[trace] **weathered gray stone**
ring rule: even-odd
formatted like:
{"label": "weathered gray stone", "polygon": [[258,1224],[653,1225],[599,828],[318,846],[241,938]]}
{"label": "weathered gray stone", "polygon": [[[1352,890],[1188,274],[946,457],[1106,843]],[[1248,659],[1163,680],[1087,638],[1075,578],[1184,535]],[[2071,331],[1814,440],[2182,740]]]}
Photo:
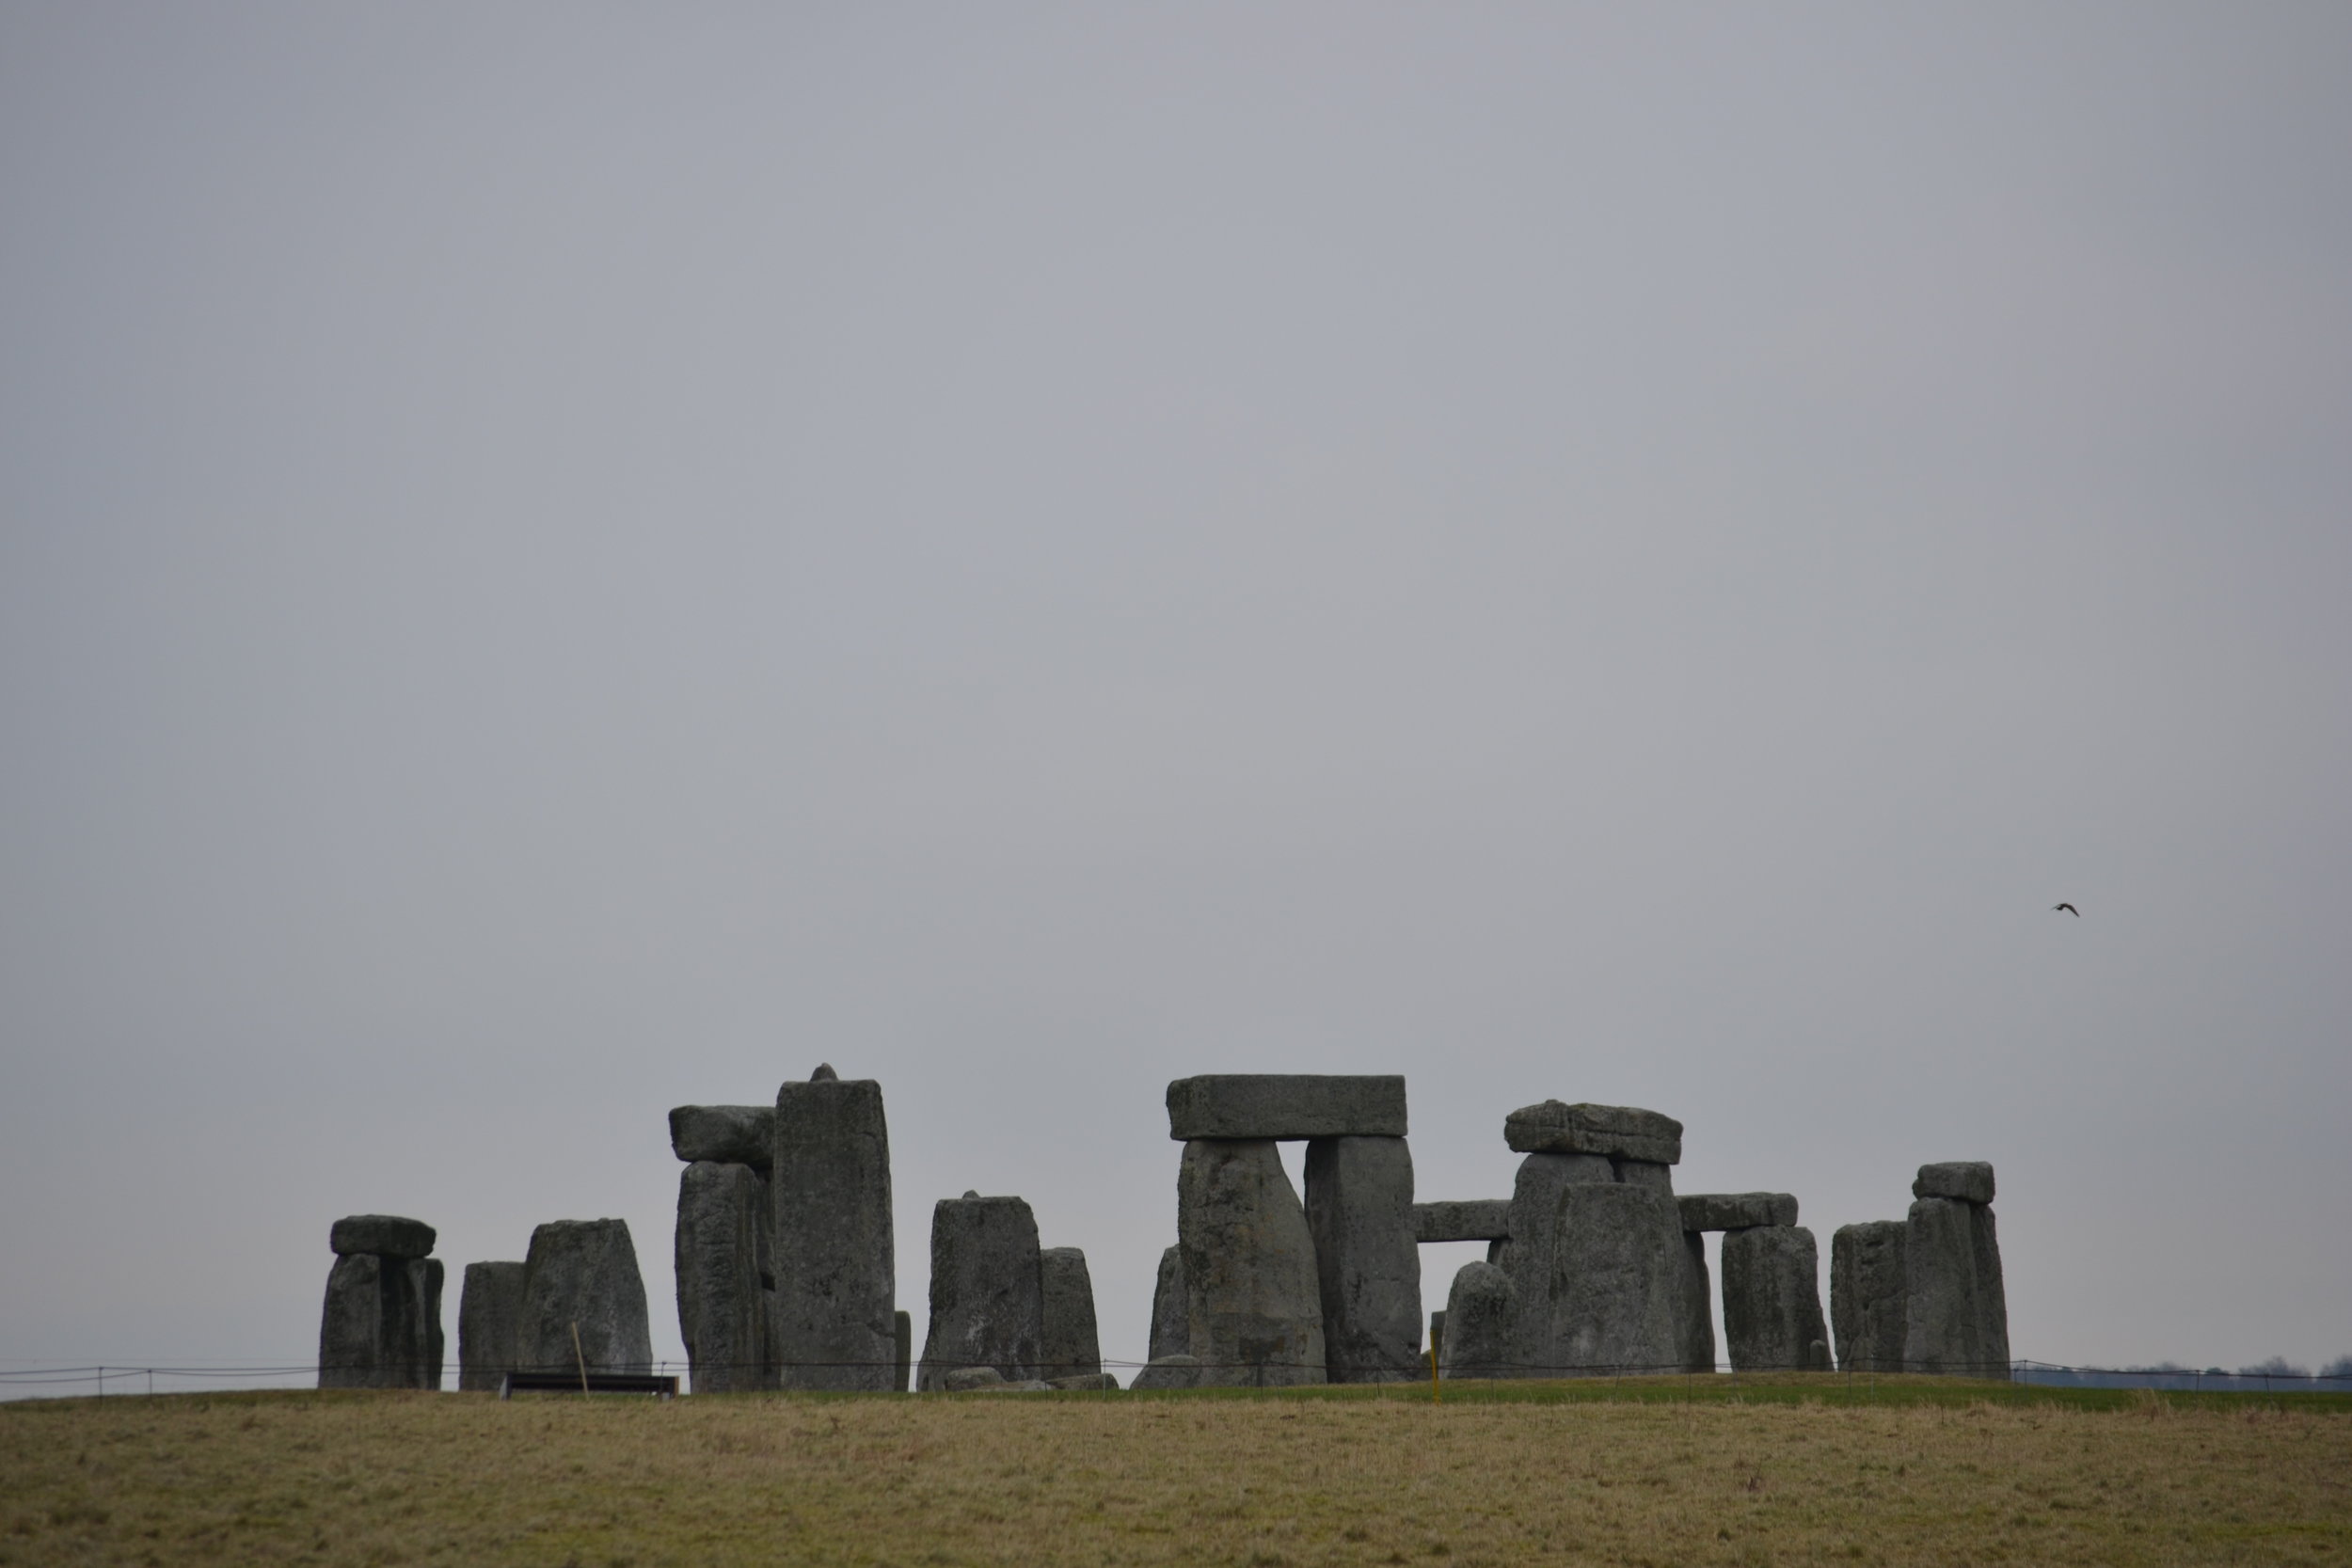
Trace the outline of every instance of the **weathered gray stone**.
{"label": "weathered gray stone", "polygon": [[1716,1344],[1714,1335],[1711,1288],[1703,1235],[1699,1230],[1685,1229],[1681,1237],[1682,1266],[1677,1290],[1677,1312],[1680,1323],[1684,1370],[1694,1372],[1714,1370]]}
{"label": "weathered gray stone", "polygon": [[1731,1365],[1738,1371],[1828,1370],[1826,1357],[1813,1348],[1828,1339],[1820,1302],[1818,1250],[1811,1230],[1801,1227],[1755,1227],[1726,1232],[1723,1243],[1724,1304],[1725,1333]]}
{"label": "weathered gray stone", "polygon": [[807,1083],[785,1082],[778,1093],[771,1199],[775,1215],[773,1341],[783,1388],[886,1392],[896,1372],[895,1266],[888,1139],[882,1090],[873,1080],[839,1080],[827,1066]]}
{"label": "weathered gray stone", "polygon": [[1612,1160],[1617,1179],[1622,1183],[1643,1187],[1672,1195],[1672,1169],[1670,1165],[1651,1161],[1618,1157]]}
{"label": "weathered gray stone", "polygon": [[1116,1391],[1120,1387],[1116,1375],[1106,1372],[1097,1372],[1055,1378],[1046,1380],[1052,1389],[1062,1391]]}
{"label": "weathered gray stone", "polygon": [[1502,1379],[1529,1376],[1518,1362],[1519,1296],[1510,1276],[1495,1265],[1474,1261],[1461,1266],[1452,1282],[1445,1311],[1433,1315],[1433,1332],[1440,1334],[1439,1361],[1441,1375],[1448,1379]]}
{"label": "weathered gray stone", "polygon": [[625,1219],[549,1222],[534,1228],[526,1260],[521,1318],[517,1337],[519,1360],[526,1369],[566,1371],[584,1362],[589,1372],[650,1373],[652,1355],[646,1299],[630,1234]]}
{"label": "weathered gray stone", "polygon": [[1208,1386],[1284,1386],[1327,1381],[1325,1338],[1313,1243],[1304,1210],[1280,1163],[1274,1140],[1197,1139],[1184,1145],[1179,1178],[1179,1243],[1187,1294],[1188,1343]]}
{"label": "weathered gray stone", "polygon": [[1149,1338],[1148,1360],[1156,1361],[1170,1355],[1189,1354],[1188,1299],[1183,1275],[1181,1246],[1169,1246],[1163,1252],[1157,1270]]}
{"label": "weathered gray stone", "polygon": [[1567,1184],[1613,1184],[1616,1171],[1604,1156],[1530,1154],[1521,1162],[1515,1178],[1515,1189],[1508,1214],[1511,1236],[1489,1253],[1489,1259],[1512,1275],[1522,1302],[1530,1304],[1531,1311],[1522,1314],[1522,1325],[1530,1339],[1518,1359],[1533,1361],[1535,1340],[1542,1337],[1539,1306],[1548,1298],[1559,1194]]}
{"label": "weathered gray stone", "polygon": [[396,1216],[372,1214],[349,1216],[336,1221],[330,1230],[330,1247],[339,1256],[370,1255],[403,1260],[420,1259],[431,1254],[437,1235],[434,1227],[421,1221]]}
{"label": "weathered gray stone", "polygon": [[1136,1373],[1130,1386],[1133,1390],[1192,1389],[1202,1386],[1200,1363],[1194,1356],[1183,1354],[1173,1354],[1167,1356],[1153,1358]]}
{"label": "weathered gray stone", "polygon": [[1417,1202],[1413,1207],[1415,1240],[1419,1243],[1438,1243],[1463,1241],[1502,1241],[1509,1237],[1508,1221],[1511,1202],[1510,1198]]}
{"label": "weathered gray stone", "polygon": [[1798,1200],[1792,1194],[1762,1193],[1688,1195],[1678,1198],[1681,1226],[1690,1232],[1723,1231],[1764,1226],[1791,1227],[1798,1223]]}
{"label": "weathered gray stone", "polygon": [[894,1342],[896,1364],[893,1391],[907,1392],[911,1389],[912,1354],[912,1329],[911,1315],[906,1309],[895,1309],[894,1314]]}
{"label": "weathered gray stone", "polygon": [[772,1105],[691,1105],[675,1107],[668,1114],[673,1151],[682,1163],[709,1162],[747,1164],[766,1173],[773,1160],[775,1109]]}
{"label": "weathered gray stone", "polygon": [[1831,1311],[1840,1370],[1872,1371],[1902,1370],[1907,1322],[1906,1223],[1884,1221],[1843,1226],[1834,1232],[1831,1265]]}
{"label": "weathered gray stone", "polygon": [[961,1368],[991,1366],[1011,1382],[1037,1379],[1042,1362],[1043,1317],[1041,1272],[1036,1225],[1029,1205],[1018,1196],[969,1196],[936,1203],[932,1227],[929,1326],[916,1378],[920,1392],[941,1388],[947,1372]]}
{"label": "weathered gray stone", "polygon": [[440,1382],[444,1341],[439,1315],[444,1268],[439,1259],[401,1258],[372,1253],[339,1254],[329,1275],[322,1310],[319,1361],[319,1387],[438,1388]]}
{"label": "weathered gray stone", "polygon": [[1506,1117],[1505,1135],[1509,1148],[1523,1153],[1602,1155],[1670,1165],[1680,1163],[1682,1124],[1656,1111],[1583,1103],[1568,1104],[1553,1100],[1515,1111]]}
{"label": "weathered gray stone", "polygon": [[1994,1199],[1995,1188],[1993,1164],[1983,1162],[1951,1162],[1924,1164],[1918,1168],[1913,1190],[1915,1198],[1939,1197],[1956,1199],[1978,1204],[1990,1204]]}
{"label": "weathered gray stone", "polygon": [[1419,1375],[1421,1320],[1420,1259],[1414,1236],[1413,1171],[1408,1147],[1402,1137],[1348,1136],[1309,1141],[1305,1163],[1305,1206],[1315,1252],[1328,1381],[1339,1383],[1400,1381]]}
{"label": "weathered gray stone", "polygon": [[1296,1140],[1338,1136],[1405,1136],[1407,1131],[1405,1080],[1401,1075],[1302,1075],[1240,1074],[1201,1076],[1171,1082],[1166,1094],[1172,1138],[1180,1142],[1206,1138]]}
{"label": "weathered gray stone", "polygon": [[520,1261],[485,1261],[467,1264],[463,1273],[459,1322],[460,1390],[465,1391],[497,1391],[505,1373],[519,1365],[517,1342],[522,1307],[525,1264]]}
{"label": "weathered gray stone", "polygon": [[1097,1319],[1090,1275],[1083,1250],[1075,1247],[1042,1249],[1039,1255],[1042,1310],[1041,1375],[1057,1386],[1068,1379],[1097,1375],[1102,1371]]}
{"label": "weathered gray stone", "polygon": [[772,1223],[767,1180],[750,1164],[697,1161],[681,1174],[675,1243],[675,1267],[678,1317],[695,1394],[751,1391],[777,1386],[771,1362]]}
{"label": "weathered gray stone", "polygon": [[1576,1376],[1678,1370],[1685,1364],[1684,1327],[1679,1307],[1686,1260],[1677,1210],[1670,1194],[1637,1183],[1570,1182],[1558,1188],[1548,1289],[1537,1303],[1521,1293],[1521,1323],[1534,1320],[1534,1331],[1527,1357],[1533,1376]]}
{"label": "weathered gray stone", "polygon": [[938,1379],[938,1391],[958,1393],[1005,1386],[1007,1380],[995,1368],[988,1366],[948,1368]]}
{"label": "weathered gray stone", "polygon": [[2005,1294],[1994,1214],[1990,1207],[1959,1199],[1929,1197],[1913,1202],[1906,1224],[1905,1251],[1906,1293],[1904,1370],[1994,1378],[2009,1376],[2010,1355]]}

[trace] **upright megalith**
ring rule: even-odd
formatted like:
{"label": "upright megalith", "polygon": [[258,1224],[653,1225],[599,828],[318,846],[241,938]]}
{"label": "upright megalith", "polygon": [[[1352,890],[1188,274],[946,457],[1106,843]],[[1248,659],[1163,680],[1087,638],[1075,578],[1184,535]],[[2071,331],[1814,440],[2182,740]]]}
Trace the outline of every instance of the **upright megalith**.
{"label": "upright megalith", "polygon": [[1103,1371],[1094,1295],[1084,1250],[1073,1247],[1043,1248],[1039,1255],[1042,1308],[1041,1377],[1050,1380],[1101,1375]]}
{"label": "upright megalith", "polygon": [[695,1161],[681,1175],[675,1230],[675,1269],[679,1323],[695,1394],[756,1390],[776,1386],[771,1339],[774,1275],[771,1259],[772,1221],[767,1179],[748,1164]]}
{"label": "upright megalith", "polygon": [[1561,1191],[1570,1184],[1608,1184],[1615,1181],[1615,1168],[1604,1156],[1530,1153],[1522,1160],[1515,1178],[1515,1185],[1506,1218],[1507,1237],[1497,1255],[1489,1254],[1519,1284],[1522,1300],[1537,1300],[1548,1291],[1556,1229],[1554,1223]]}
{"label": "upright megalith", "polygon": [[1190,1354],[1188,1300],[1184,1278],[1181,1245],[1165,1248],[1157,1267],[1146,1360],[1157,1361],[1168,1355]]}
{"label": "upright megalith", "polygon": [[1679,1341],[1684,1370],[1711,1372],[1715,1367],[1715,1344],[1711,1285],[1702,1231],[1687,1229],[1682,1232],[1681,1263],[1677,1289],[1677,1311],[1680,1326]]}
{"label": "upright megalith", "polygon": [[935,1205],[932,1228],[929,1329],[916,1376],[918,1392],[940,1391],[950,1371],[987,1366],[1013,1383],[1039,1379],[1043,1357],[1043,1307],[1041,1250],[1030,1205],[1017,1196],[987,1196],[969,1192],[961,1199],[942,1199]]}
{"label": "upright megalith", "polygon": [[904,1308],[894,1309],[894,1343],[896,1365],[892,1392],[910,1392],[912,1365],[912,1315]]}
{"label": "upright megalith", "polygon": [[1828,1370],[1827,1337],[1820,1301],[1818,1250],[1811,1230],[1797,1226],[1760,1226],[1726,1231],[1723,1243],[1724,1314],[1729,1357],[1735,1371]]}
{"label": "upright megalith", "polygon": [[1532,1376],[1577,1376],[1679,1370],[1685,1363],[1683,1323],[1678,1307],[1685,1258],[1677,1212],[1671,1195],[1639,1183],[1572,1182],[1559,1188],[1553,1217],[1550,1266],[1544,1294],[1533,1301],[1521,1292],[1521,1321],[1534,1331],[1527,1339]]}
{"label": "upright megalith", "polygon": [[525,1264],[522,1308],[517,1335],[518,1360],[526,1369],[563,1370],[584,1366],[586,1372],[650,1373],[653,1360],[645,1293],[628,1227],[622,1218],[548,1222],[533,1229]]}
{"label": "upright megalith", "polygon": [[1906,1370],[2005,1378],[2010,1370],[2005,1295],[1994,1213],[1989,1205],[1994,1191],[1993,1167],[1980,1162],[1921,1166],[1906,1225],[1905,1246],[1906,1300],[1903,1363]]}
{"label": "upright megalith", "polygon": [[1831,1313],[1840,1370],[1901,1371],[1907,1325],[1906,1223],[1897,1220],[1845,1225],[1834,1232],[1831,1261]]}
{"label": "upright megalith", "polygon": [[519,1367],[518,1336],[522,1311],[525,1265],[522,1261],[480,1261],[467,1264],[463,1271],[458,1332],[461,1391],[497,1391],[506,1373]]}
{"label": "upright megalith", "polygon": [[1231,1074],[1200,1076],[1170,1082],[1166,1098],[1172,1139],[1184,1143],[1197,1139],[1294,1140],[1345,1136],[1405,1136],[1406,1132],[1406,1086],[1402,1075],[1319,1075]]}
{"label": "upright megalith", "polygon": [[872,1080],[840,1080],[828,1064],[805,1083],[788,1082],[780,1086],[775,1111],[770,1194],[775,1224],[772,1256],[776,1283],[771,1340],[781,1386],[798,1389],[887,1391],[894,1374],[895,1262],[887,1131],[880,1085]]}
{"label": "upright megalith", "polygon": [[1518,1292],[1510,1275],[1498,1266],[1474,1260],[1460,1267],[1452,1283],[1445,1310],[1432,1315],[1432,1330],[1443,1338],[1438,1352],[1441,1375],[1448,1379],[1504,1379],[1530,1375],[1518,1365],[1516,1339],[1519,1316]]}
{"label": "upright megalith", "polygon": [[1421,1324],[1420,1260],[1415,1235],[1412,1163],[1406,1139],[1392,1136],[1343,1136],[1310,1140],[1305,1159],[1305,1208],[1314,1248],[1328,1380],[1337,1384],[1394,1381],[1419,1376]]}
{"label": "upright megalith", "polygon": [[433,1227],[419,1221],[393,1216],[363,1215],[338,1220],[329,1232],[335,1255],[322,1307],[319,1358],[319,1387],[438,1388],[445,1347],[440,1314],[444,1265],[429,1255],[437,1236]]}
{"label": "upright megalith", "polygon": [[1327,1382],[1324,1327],[1313,1239],[1299,1197],[1284,1172],[1273,1139],[1199,1138],[1185,1143],[1179,1176],[1179,1243],[1187,1297],[1188,1339],[1203,1386],[1285,1386]]}

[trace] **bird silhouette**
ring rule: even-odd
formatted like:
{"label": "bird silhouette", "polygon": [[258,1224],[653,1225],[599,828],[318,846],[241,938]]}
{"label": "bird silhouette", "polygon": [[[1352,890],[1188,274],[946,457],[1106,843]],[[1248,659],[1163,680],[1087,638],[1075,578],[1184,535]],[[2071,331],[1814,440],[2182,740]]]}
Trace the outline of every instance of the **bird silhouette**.
{"label": "bird silhouette", "polygon": [[2054,912],[2062,911],[2079,918],[2079,911],[2069,902],[2062,902],[2052,907]]}

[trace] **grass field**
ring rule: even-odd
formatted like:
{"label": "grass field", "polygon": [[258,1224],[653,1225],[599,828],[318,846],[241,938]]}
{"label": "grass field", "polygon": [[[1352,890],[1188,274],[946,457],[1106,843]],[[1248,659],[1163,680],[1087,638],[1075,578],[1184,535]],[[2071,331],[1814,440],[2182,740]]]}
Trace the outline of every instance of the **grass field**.
{"label": "grass field", "polygon": [[1328,1564],[2067,1563],[2352,1562],[2352,1399],[2046,1390],[1933,1380],[1793,1377],[1452,1386],[1440,1405],[1422,1387],[1212,1395],[1119,1394],[523,1400],[450,1394],[269,1393],[33,1402],[0,1406],[0,1563],[512,1563],[617,1568],[663,1564]]}

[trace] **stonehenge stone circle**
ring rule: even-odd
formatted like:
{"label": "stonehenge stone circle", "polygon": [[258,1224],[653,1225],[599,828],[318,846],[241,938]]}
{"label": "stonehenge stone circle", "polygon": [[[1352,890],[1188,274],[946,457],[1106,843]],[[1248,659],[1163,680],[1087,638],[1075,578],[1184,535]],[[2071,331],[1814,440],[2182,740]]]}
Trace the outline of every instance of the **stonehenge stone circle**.
{"label": "stonehenge stone circle", "polygon": [[675,1229],[675,1268],[680,1332],[688,1354],[693,1393],[753,1391],[776,1386],[771,1346],[773,1274],[771,1259],[772,1225],[767,1180],[748,1164],[696,1161],[681,1176]]}
{"label": "stonehenge stone circle", "polygon": [[1158,1265],[1152,1314],[1147,1360],[1157,1361],[1170,1355],[1190,1354],[1187,1295],[1184,1280],[1181,1247],[1172,1245],[1164,1250]]}
{"label": "stonehenge stone circle", "polygon": [[1846,1225],[1834,1232],[1831,1261],[1831,1313],[1840,1370],[1898,1371],[1903,1370],[1907,1314],[1906,1224],[1898,1220]]}
{"label": "stonehenge stone circle", "polygon": [[1915,1198],[1937,1197],[1957,1199],[1979,1205],[1991,1204],[1994,1196],[1994,1165],[1984,1162],[1951,1162],[1924,1164],[1917,1171],[1913,1189]]}
{"label": "stonehenge stone circle", "polygon": [[1413,1206],[1414,1235],[1417,1243],[1440,1243],[1461,1241],[1501,1242],[1509,1238],[1510,1198],[1416,1202]]}
{"label": "stonehenge stone circle", "polygon": [[1166,1094],[1172,1140],[1185,1142],[1200,1139],[1295,1140],[1341,1136],[1405,1136],[1407,1129],[1405,1081],[1401,1075],[1295,1075],[1242,1074],[1199,1076],[1171,1082]]}
{"label": "stonehenge stone circle", "polygon": [[[330,1243],[336,1254],[323,1299],[319,1348],[319,1387],[438,1389],[445,1348],[439,1310],[444,1274],[442,1261],[426,1257],[436,1237],[432,1227],[389,1215],[346,1217],[330,1227]],[[376,1244],[392,1248],[389,1252],[360,1249]]]}
{"label": "stonehenge stone circle", "polygon": [[1702,1231],[1686,1228],[1681,1237],[1681,1264],[1677,1292],[1683,1370],[1694,1372],[1714,1370],[1716,1344],[1714,1335],[1711,1286]]}
{"label": "stonehenge stone circle", "polygon": [[1042,1376],[1050,1382],[1099,1375],[1103,1372],[1093,1289],[1084,1251],[1073,1246],[1043,1249],[1039,1253],[1042,1307]]}
{"label": "stonehenge stone circle", "polygon": [[1475,1261],[1461,1266],[1452,1282],[1445,1310],[1433,1316],[1433,1331],[1443,1338],[1438,1349],[1441,1376],[1449,1379],[1500,1379],[1529,1375],[1518,1366],[1516,1340],[1518,1320],[1518,1296],[1511,1276],[1496,1265]]}
{"label": "stonehenge stone circle", "polygon": [[674,1108],[669,1114],[672,1146],[676,1158],[685,1163],[706,1162],[743,1164],[766,1172],[773,1161],[774,1106],[690,1105]]}
{"label": "stonehenge stone circle", "polygon": [[930,1322],[916,1377],[918,1392],[943,1390],[950,1371],[988,1366],[1013,1382],[1038,1379],[1042,1360],[1043,1307],[1038,1231],[1029,1204],[1016,1196],[982,1196],[969,1193],[961,1199],[940,1199],[934,1207],[930,1287]]}
{"label": "stonehenge stone circle", "polygon": [[[2005,1295],[1994,1213],[1989,1206],[1954,1197],[1924,1196],[1911,1204],[1904,1239],[1906,1289],[1903,1364],[1906,1370],[1983,1377],[2007,1377],[2010,1360]],[[1978,1190],[1991,1191],[1991,1169],[1986,1165]],[[1928,1171],[1951,1168],[1931,1166],[1921,1169],[1921,1183],[1928,1183]]]}
{"label": "stonehenge stone circle", "polygon": [[531,1370],[564,1370],[584,1364],[587,1372],[650,1373],[653,1361],[646,1299],[630,1234],[625,1219],[609,1218],[588,1221],[558,1221],[541,1225],[532,1233],[525,1264],[522,1310],[517,1334],[518,1364]]}
{"label": "stonehenge stone circle", "polygon": [[1304,1164],[1305,1205],[1317,1272],[1327,1372],[1330,1383],[1394,1382],[1418,1376],[1422,1321],[1420,1259],[1414,1236],[1413,1169],[1406,1140],[1391,1136],[1337,1136],[1309,1141]]}
{"label": "stonehenge stone circle", "polygon": [[895,1264],[888,1141],[881,1085],[872,1080],[840,1080],[827,1064],[807,1082],[783,1083],[776,1101],[770,1194],[775,1223],[772,1257],[776,1283],[771,1340],[781,1387],[840,1391],[887,1391],[895,1371]]}
{"label": "stonehenge stone circle", "polygon": [[1653,1111],[1585,1103],[1566,1104],[1555,1100],[1514,1111],[1506,1117],[1505,1134],[1508,1147],[1516,1152],[1569,1155],[1598,1155],[1671,1165],[1680,1163],[1682,1125],[1673,1118]]}
{"label": "stonehenge stone circle", "polygon": [[1522,1300],[1533,1304],[1548,1292],[1560,1191],[1574,1183],[1613,1183],[1616,1170],[1607,1157],[1591,1155],[1561,1155],[1535,1153],[1523,1158],[1517,1173],[1508,1215],[1509,1235],[1497,1260],[1520,1284]]}
{"label": "stonehenge stone circle", "polygon": [[525,1263],[518,1261],[478,1261],[466,1265],[462,1278],[458,1338],[461,1391],[498,1391],[505,1373],[519,1365],[517,1340],[522,1309]]}
{"label": "stonehenge stone circle", "polygon": [[1765,1226],[1792,1227],[1798,1223],[1798,1200],[1792,1194],[1749,1193],[1731,1195],[1686,1195],[1678,1199],[1682,1227],[1688,1231],[1724,1231]]}
{"label": "stonehenge stone circle", "polygon": [[1200,1138],[1185,1143],[1179,1172],[1179,1243],[1187,1298],[1188,1342],[1205,1385],[1281,1386],[1326,1383],[1326,1347],[1314,1243],[1304,1209],[1280,1163],[1274,1139]]}
{"label": "stonehenge stone circle", "polygon": [[911,1387],[912,1355],[912,1316],[905,1308],[894,1309],[894,1343],[896,1358],[896,1371],[891,1392],[908,1392]]}
{"label": "stonehenge stone circle", "polygon": [[1827,1370],[1826,1330],[1820,1303],[1817,1245],[1811,1231],[1804,1227],[1764,1226],[1727,1231],[1723,1242],[1723,1281],[1724,1325],[1730,1362],[1736,1371]]}
{"label": "stonehenge stone circle", "polygon": [[1678,1309],[1685,1259],[1678,1212],[1671,1195],[1642,1184],[1578,1180],[1559,1187],[1551,1227],[1553,1238],[1547,1290],[1534,1300],[1521,1291],[1521,1317],[1534,1331],[1527,1338],[1529,1375],[1556,1377],[1679,1370],[1685,1358],[1682,1315]]}

